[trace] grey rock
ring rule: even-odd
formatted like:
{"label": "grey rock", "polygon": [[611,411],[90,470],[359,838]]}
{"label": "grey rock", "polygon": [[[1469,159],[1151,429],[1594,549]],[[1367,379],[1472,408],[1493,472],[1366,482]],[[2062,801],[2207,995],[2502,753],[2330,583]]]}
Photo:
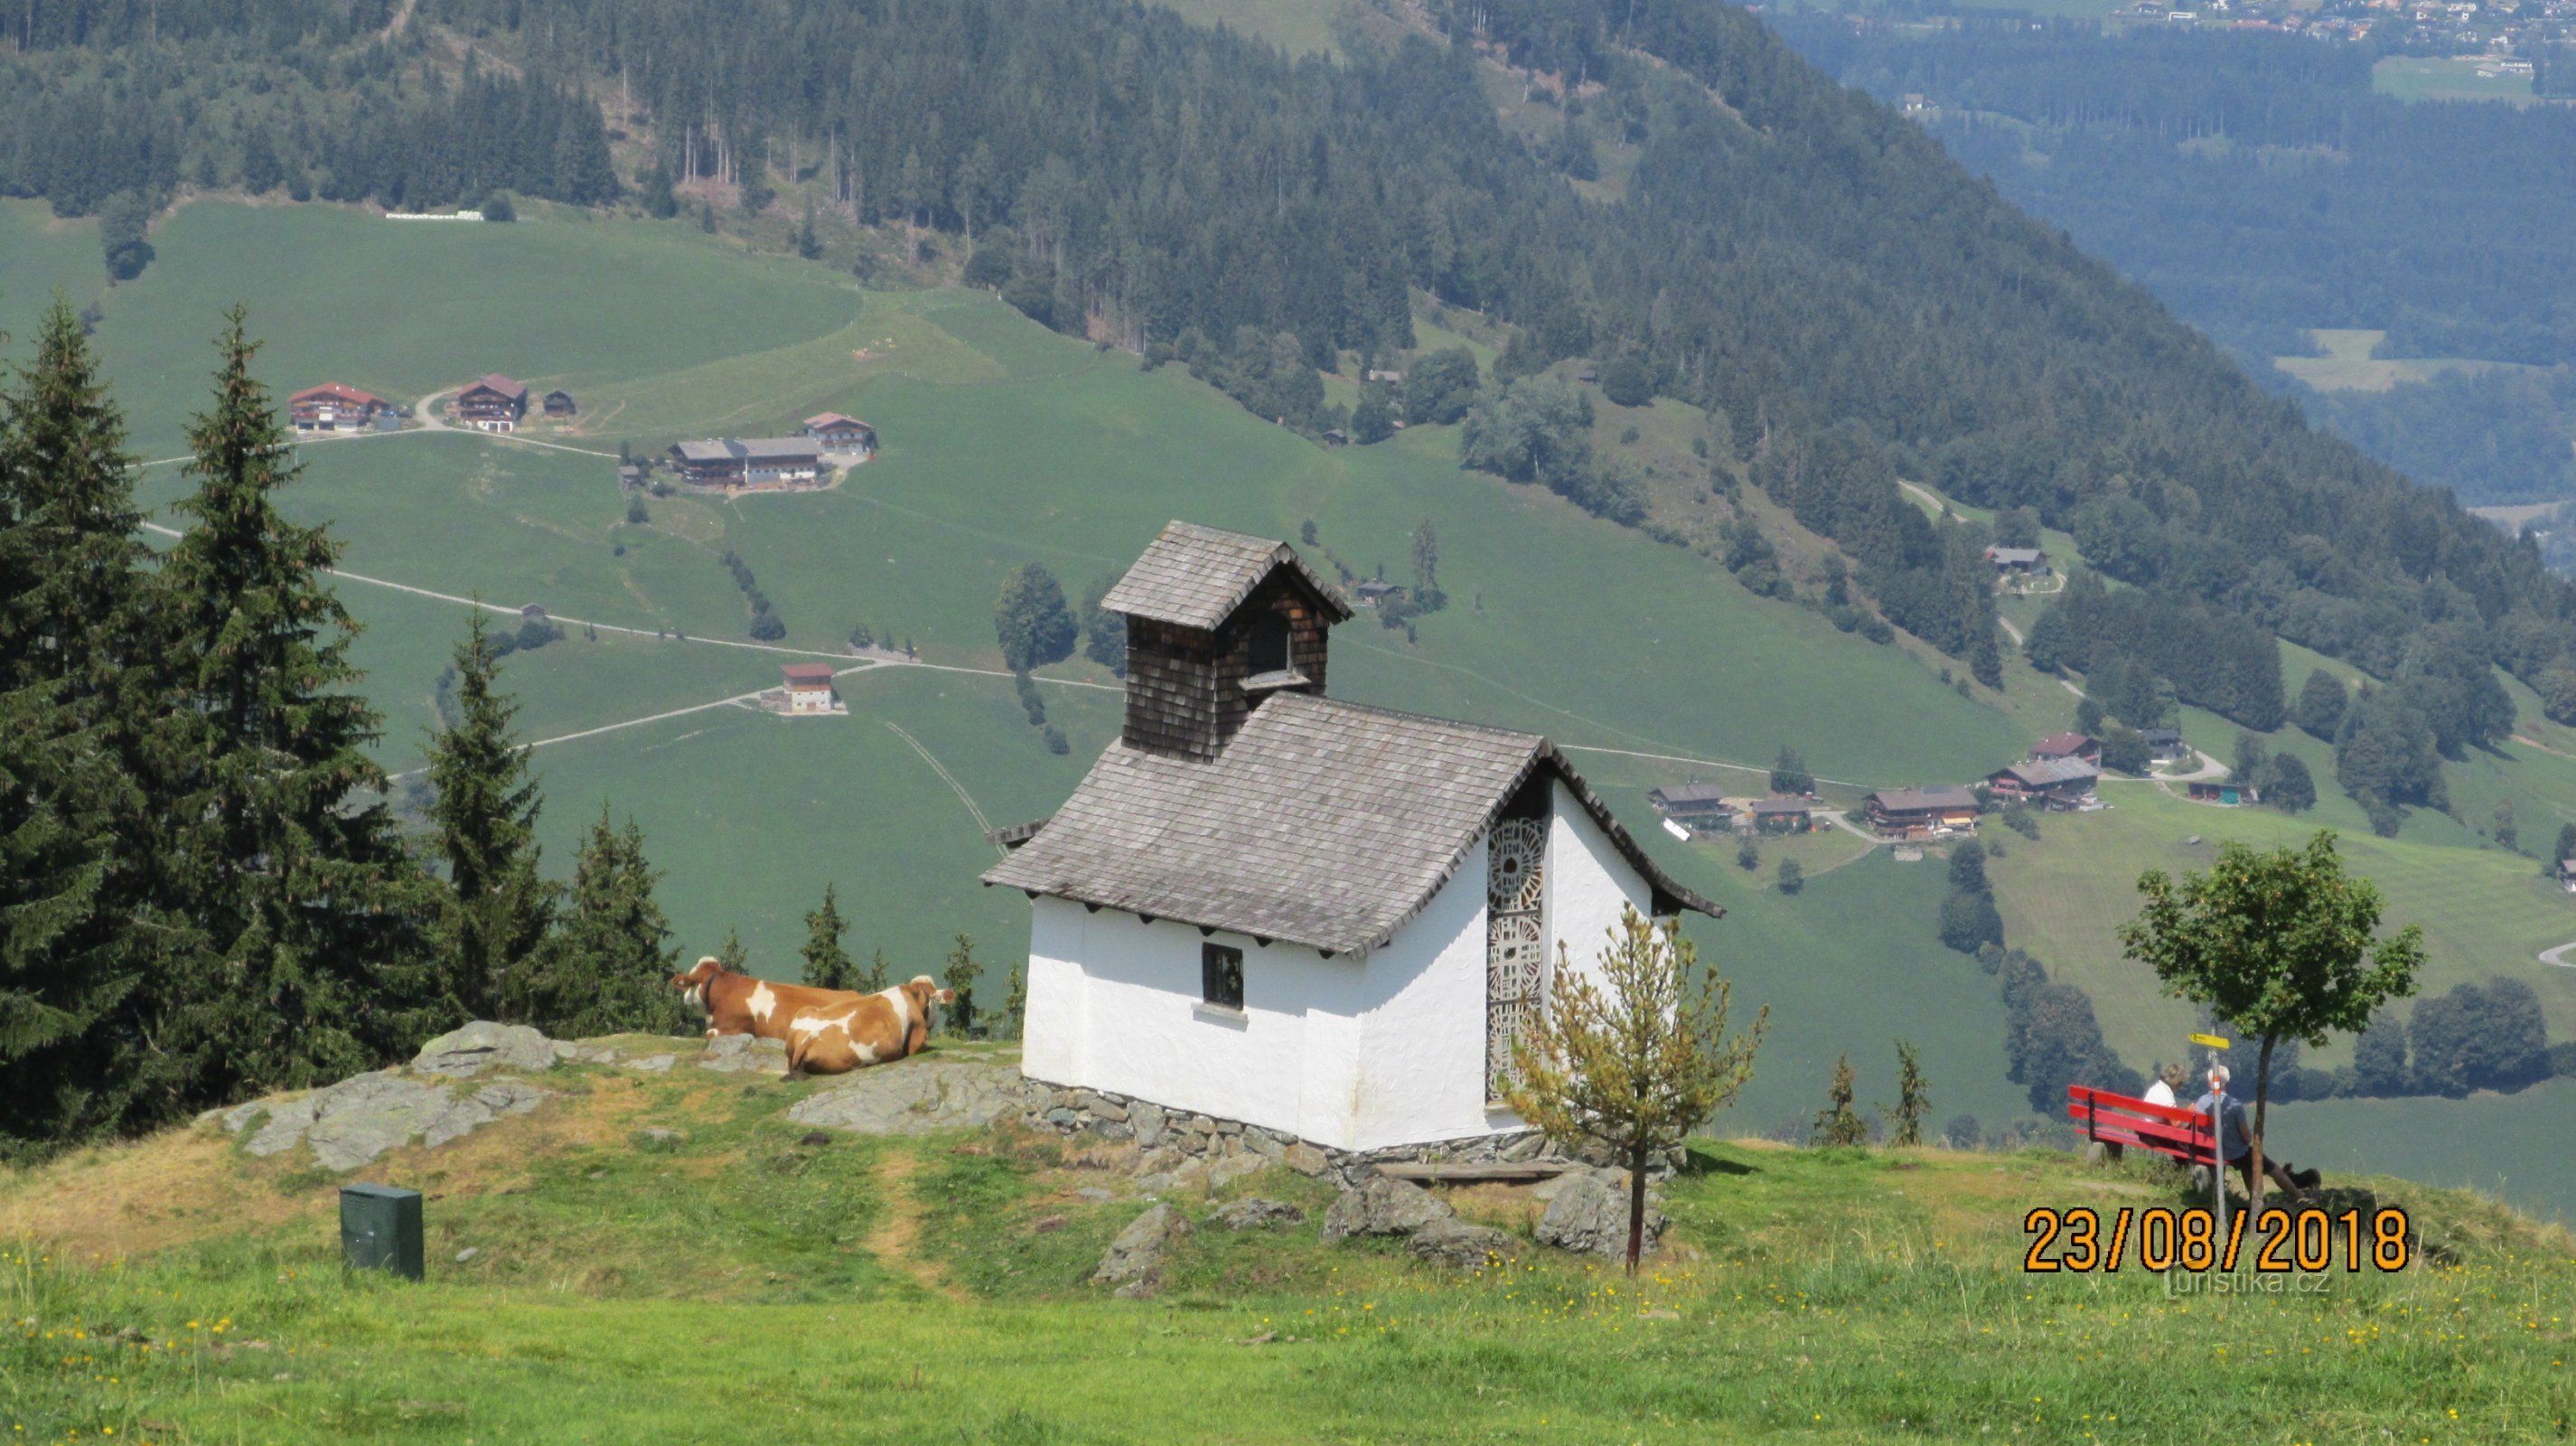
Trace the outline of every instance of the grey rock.
{"label": "grey rock", "polygon": [[266,1119],[244,1147],[250,1155],[265,1157],[284,1152],[299,1143],[315,1118],[318,1103],[312,1095],[304,1098],[271,1104],[255,1103],[239,1107],[226,1117],[228,1126],[236,1132],[264,1110]]}
{"label": "grey rock", "polygon": [[1106,1201],[1114,1198],[1114,1192],[1102,1187],[1084,1187],[1076,1192],[1079,1198],[1092,1201]]}
{"label": "grey rock", "polygon": [[1245,1134],[1244,1139],[1247,1148],[1267,1160],[1275,1162],[1280,1160],[1284,1153],[1284,1145],[1268,1131],[1250,1131]]}
{"label": "grey rock", "polygon": [[1079,1124],[1079,1116],[1069,1108],[1057,1107],[1048,1110],[1044,1117],[1047,1122],[1062,1128],[1073,1128]]}
{"label": "grey rock", "polygon": [[1510,1256],[1513,1239],[1502,1230],[1445,1217],[1428,1221],[1412,1234],[1408,1248],[1415,1257],[1453,1269],[1466,1270],[1480,1269],[1494,1260]]}
{"label": "grey rock", "polygon": [[1172,1192],[1176,1186],[1175,1176],[1167,1170],[1145,1174],[1137,1177],[1136,1184],[1140,1193],[1149,1196],[1158,1196]]}
{"label": "grey rock", "polygon": [[726,1073],[747,1072],[784,1073],[786,1048],[782,1041],[758,1038],[747,1034],[721,1035],[709,1041],[699,1062],[699,1068]]}
{"label": "grey rock", "polygon": [[1135,1138],[1140,1148],[1153,1149],[1161,1143],[1166,1126],[1166,1115],[1161,1107],[1147,1102],[1138,1101],[1130,1107],[1129,1121],[1135,1132]]}
{"label": "grey rock", "polygon": [[491,1083],[467,1097],[447,1101],[444,1107],[421,1130],[421,1143],[434,1149],[497,1119],[532,1111],[552,1093],[516,1080]]}
{"label": "grey rock", "polygon": [[454,1259],[456,1263],[461,1264],[468,1263],[480,1254],[480,1247],[467,1247],[457,1253]]}
{"label": "grey rock", "polygon": [[676,1055],[666,1053],[639,1060],[628,1061],[626,1066],[641,1072],[664,1073],[672,1069],[676,1063]]}
{"label": "grey rock", "polygon": [[1205,1196],[1210,1188],[1210,1166],[1206,1160],[1193,1158],[1184,1161],[1171,1172],[1172,1190]]}
{"label": "grey rock", "polygon": [[416,1057],[411,1068],[420,1073],[465,1078],[496,1067],[527,1073],[543,1072],[554,1067],[558,1057],[556,1043],[532,1027],[476,1020],[426,1043]]}
{"label": "grey rock", "polygon": [[1131,1125],[1121,1122],[1094,1123],[1093,1130],[1105,1139],[1122,1140],[1132,1138],[1134,1132]]}
{"label": "grey rock", "polygon": [[441,1117],[453,1103],[447,1090],[385,1072],[358,1075],[312,1095],[314,1116],[304,1135],[317,1165],[334,1172],[354,1169],[413,1139]]}
{"label": "grey rock", "polygon": [[1231,1136],[1239,1135],[1243,1129],[1242,1123],[1232,1120],[1217,1120],[1214,1126],[1215,1132],[1220,1135]]}
{"label": "grey rock", "polygon": [[1258,1198],[1248,1198],[1228,1203],[1214,1211],[1214,1220],[1226,1229],[1238,1231],[1299,1223],[1305,1219],[1305,1211],[1294,1203]]}
{"label": "grey rock", "polygon": [[1009,1066],[912,1060],[857,1071],[841,1085],[799,1101],[787,1114],[797,1124],[868,1134],[916,1134],[945,1129],[981,1127],[1016,1111],[1019,1097],[1018,1072]]}
{"label": "grey rock", "polygon": [[[1625,1172],[1601,1169],[1570,1171],[1558,1179],[1535,1233],[1539,1242],[1572,1252],[1625,1258],[1629,1225],[1629,1194]],[[1669,1221],[1650,1192],[1644,1217],[1643,1250],[1652,1252]]]}
{"label": "grey rock", "polygon": [[1354,1235],[1409,1235],[1433,1220],[1454,1217],[1453,1207],[1415,1184],[1378,1175],[1358,1189],[1343,1192],[1326,1212],[1321,1232],[1327,1244]]}
{"label": "grey rock", "polygon": [[1211,1164],[1207,1169],[1208,1187],[1211,1191],[1223,1188],[1239,1180],[1248,1178],[1267,1168],[1271,1162],[1258,1154],[1245,1152],[1227,1156]]}
{"label": "grey rock", "polygon": [[684,1132],[669,1127],[647,1126],[634,1131],[633,1140],[640,1148],[667,1148],[675,1146],[686,1139]]}
{"label": "grey rock", "polygon": [[1111,1242],[1095,1273],[1093,1282],[1120,1287],[1116,1293],[1127,1298],[1150,1298],[1159,1288],[1169,1253],[1193,1232],[1188,1218],[1169,1204],[1157,1203],[1140,1215]]}
{"label": "grey rock", "polygon": [[553,1040],[552,1046],[557,1062],[563,1062],[577,1060],[583,1052],[583,1048],[578,1042],[569,1040]]}
{"label": "grey rock", "polygon": [[1319,1147],[1300,1141],[1287,1147],[1282,1153],[1282,1162],[1300,1174],[1310,1177],[1321,1177],[1330,1167],[1329,1158]]}
{"label": "grey rock", "polygon": [[1543,1152],[1546,1142],[1544,1136],[1536,1132],[1530,1132],[1514,1140],[1500,1151],[1499,1158],[1502,1162],[1519,1163],[1535,1159]]}
{"label": "grey rock", "polygon": [[1112,1099],[1086,1092],[1088,1096],[1085,1106],[1096,1118],[1107,1121],[1123,1122],[1129,1119],[1129,1109],[1124,1105]]}

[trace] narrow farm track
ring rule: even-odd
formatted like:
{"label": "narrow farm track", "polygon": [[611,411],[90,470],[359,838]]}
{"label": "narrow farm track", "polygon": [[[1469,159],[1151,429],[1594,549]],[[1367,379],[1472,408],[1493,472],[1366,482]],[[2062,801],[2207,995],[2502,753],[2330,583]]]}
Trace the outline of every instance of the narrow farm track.
{"label": "narrow farm track", "polygon": [[[994,832],[988,819],[965,786],[911,733],[890,720],[882,720],[887,728],[903,739],[956,794],[975,821],[980,831],[988,838]],[[997,853],[1006,852],[996,845]]]}
{"label": "narrow farm track", "polygon": [[2561,968],[2576,969],[2576,961],[2570,961],[2565,957],[2569,951],[2576,950],[2576,941],[2572,941],[2541,952],[2535,957],[2543,964]]}
{"label": "narrow farm track", "polygon": [[882,1266],[940,1297],[963,1303],[970,1299],[965,1291],[948,1281],[937,1262],[926,1257],[919,1247],[921,1211],[910,1185],[918,1164],[911,1151],[892,1147],[878,1162],[873,1173],[881,1211],[878,1221],[865,1240],[866,1247]]}

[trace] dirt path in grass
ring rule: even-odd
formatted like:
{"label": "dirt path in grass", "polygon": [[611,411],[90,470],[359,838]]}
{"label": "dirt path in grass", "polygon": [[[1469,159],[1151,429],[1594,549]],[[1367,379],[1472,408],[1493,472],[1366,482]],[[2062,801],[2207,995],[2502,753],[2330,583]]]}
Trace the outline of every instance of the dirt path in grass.
{"label": "dirt path in grass", "polygon": [[910,1151],[891,1148],[877,1164],[873,1175],[881,1200],[881,1218],[864,1243],[884,1267],[945,1298],[962,1302],[968,1299],[966,1292],[949,1282],[938,1262],[924,1254],[919,1245],[921,1211],[910,1186],[918,1162]]}

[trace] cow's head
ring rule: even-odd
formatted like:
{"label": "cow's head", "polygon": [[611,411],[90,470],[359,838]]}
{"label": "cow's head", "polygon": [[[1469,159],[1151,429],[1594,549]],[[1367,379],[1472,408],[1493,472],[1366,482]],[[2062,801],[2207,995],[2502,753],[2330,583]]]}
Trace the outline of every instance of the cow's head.
{"label": "cow's head", "polygon": [[671,976],[670,985],[685,995],[691,1004],[702,1009],[706,1007],[706,988],[714,979],[725,972],[717,956],[704,956],[688,971]]}
{"label": "cow's head", "polygon": [[937,985],[930,975],[918,975],[900,987],[923,1017],[928,1018],[932,1005],[954,1005],[955,991]]}

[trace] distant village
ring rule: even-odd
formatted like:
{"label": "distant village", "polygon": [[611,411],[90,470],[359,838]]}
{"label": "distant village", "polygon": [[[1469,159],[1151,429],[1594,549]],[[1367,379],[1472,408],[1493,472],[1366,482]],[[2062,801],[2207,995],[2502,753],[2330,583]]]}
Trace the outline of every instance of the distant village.
{"label": "distant village", "polygon": [[[1860,807],[1844,813],[1813,794],[1752,796],[1716,783],[1692,782],[1655,788],[1647,796],[1669,833],[1686,840],[1712,835],[1760,836],[1804,833],[1836,823],[1882,841],[1905,843],[1943,840],[1973,833],[1982,817],[2015,805],[2055,812],[2091,812],[2106,807],[2095,792],[2103,772],[2101,740],[2085,733],[2061,732],[2038,740],[2023,759],[2005,765],[1972,783],[1914,786],[1868,792]],[[2192,801],[2235,807],[2259,801],[2253,789],[2228,778],[2178,780]],[[2151,764],[2192,759],[2194,752],[2176,728],[2140,729]]]}

